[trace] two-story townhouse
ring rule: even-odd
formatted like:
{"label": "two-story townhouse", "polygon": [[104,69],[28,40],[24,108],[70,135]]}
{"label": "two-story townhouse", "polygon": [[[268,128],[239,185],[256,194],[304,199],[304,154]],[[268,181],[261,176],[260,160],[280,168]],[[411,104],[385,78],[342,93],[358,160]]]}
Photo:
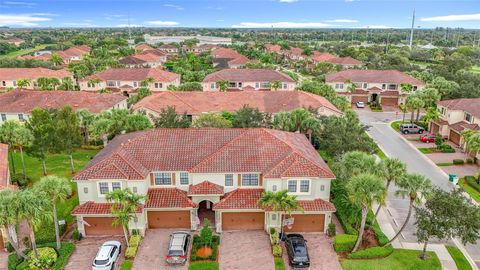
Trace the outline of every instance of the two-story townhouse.
{"label": "two-story townhouse", "polygon": [[312,231],[325,232],[335,208],[329,201],[331,180],[335,177],[329,168],[303,134],[266,129],[207,129],[157,129],[124,134],[116,137],[85,167],[73,178],[77,185],[80,204],[71,213],[77,217],[78,230],[84,235],[122,234],[122,228],[112,226],[113,217],[110,211],[111,203],[104,199],[107,193],[117,189],[129,188],[134,192],[147,196],[146,202],[138,209],[135,221],[129,227],[143,232],[149,228],[171,228],[196,229],[204,218],[210,219],[217,232],[225,230],[250,230],[276,228],[280,228],[280,213],[262,207],[258,202],[264,191],[288,190],[289,194],[296,195],[303,210],[293,212],[294,223],[290,231]]}
{"label": "two-story townhouse", "polygon": [[167,60],[167,54],[157,49],[153,49],[151,50],[147,50],[137,54],[127,56],[119,60],[119,62],[128,68],[139,68],[143,67],[148,68],[148,67],[153,68],[161,67]]}
{"label": "two-story townhouse", "polygon": [[43,91],[21,90],[15,90],[0,95],[0,125],[7,120],[12,120],[25,121],[30,118],[31,112],[34,108],[53,109],[59,109],[65,106],[69,106],[76,111],[81,109],[85,109],[94,114],[113,109],[127,109],[127,97],[119,94],[105,94],[76,91]]}
{"label": "two-story townhouse", "polygon": [[429,127],[429,132],[436,134],[440,134],[442,137],[447,138],[454,143],[460,146],[465,147],[461,132],[466,129],[476,130],[480,130],[480,98],[463,98],[459,99],[445,100],[437,102],[437,107],[440,114],[440,120],[430,122]]}
{"label": "two-story townhouse", "polygon": [[68,77],[73,80],[72,74],[66,70],[62,69],[58,70],[54,70],[41,67],[35,68],[0,68],[0,88],[19,88],[17,84],[19,80],[26,80],[30,83],[22,88],[25,89],[31,89],[29,90],[37,89],[37,78],[56,78],[61,81],[63,78]]}
{"label": "two-story townhouse", "polygon": [[[391,106],[395,106],[405,103],[408,93],[402,91],[402,84],[410,84],[412,87],[412,91],[422,90],[425,86],[423,82],[409,75],[397,70],[360,70],[350,69],[334,73],[327,74],[325,79],[326,83],[334,88],[338,94],[343,95],[353,103],[360,102],[371,102],[379,100],[382,105]],[[355,91],[349,92],[350,82],[355,84]]]}
{"label": "two-story townhouse", "polygon": [[221,48],[214,49],[211,53],[213,60],[213,67],[217,69],[226,69],[224,68],[236,69],[244,67],[247,63],[251,62],[247,57],[230,48],[225,48],[221,47]]}
{"label": "two-story townhouse", "polygon": [[325,52],[314,51],[312,56],[310,58],[314,64],[318,64],[323,62],[330,63],[335,65],[339,65],[344,69],[356,68],[360,68],[363,66],[363,62],[360,61],[351,57],[339,57],[329,53]]}
{"label": "two-story townhouse", "polygon": [[270,53],[275,53],[280,54],[282,51],[281,46],[277,44],[271,44],[269,43],[264,45],[265,52]]}
{"label": "two-story townhouse", "polygon": [[291,47],[287,50],[284,50],[283,53],[285,56],[292,60],[298,61],[299,60],[303,60],[307,58],[307,56],[303,54],[303,49],[301,48],[295,47]]}
{"label": "two-story townhouse", "polygon": [[171,44],[164,44],[160,46],[159,45],[158,49],[164,52],[169,56],[174,56],[178,54],[179,52],[179,48]]}
{"label": "two-story townhouse", "polygon": [[280,86],[277,90],[281,90],[294,91],[297,84],[292,78],[285,74],[275,70],[269,69],[224,69],[210,74],[205,77],[202,83],[203,91],[221,91],[217,82],[222,81],[228,81],[228,91],[236,91],[251,90],[255,91],[260,90],[273,90],[271,84],[276,81],[280,82]]}
{"label": "two-story townhouse", "polygon": [[64,64],[68,64],[71,62],[78,61],[82,60],[84,56],[90,53],[91,49],[89,46],[85,45],[78,45],[80,46],[75,46],[65,50],[56,52],[63,60]]}
{"label": "two-story townhouse", "polygon": [[[178,74],[162,70],[158,68],[110,68],[106,70],[92,75],[80,80],[79,82],[80,90],[87,91],[98,91],[102,89],[109,89],[115,92],[121,92],[127,95],[134,92],[141,87],[142,82],[152,77],[153,81],[146,86],[153,92],[160,91],[164,91],[168,90],[168,86],[172,85],[176,86],[180,85],[180,75]],[[96,82],[98,80],[101,82]]]}
{"label": "two-story townhouse", "polygon": [[[10,176],[8,158],[8,146],[9,145],[0,143],[0,191],[1,191],[8,188],[15,188],[15,186],[12,186],[10,182]],[[2,225],[2,228],[0,228],[0,252],[2,252],[6,246],[7,241],[8,243],[7,236],[7,231],[5,231]]]}
{"label": "two-story townhouse", "polygon": [[[339,116],[343,113],[338,109],[325,98],[314,94],[301,91],[242,91],[220,92],[201,92],[191,91],[179,92],[167,91],[146,97],[133,106],[132,110],[136,112],[144,112],[152,119],[159,117],[162,111],[170,107],[174,107],[178,113],[186,113],[191,120],[194,120],[205,113],[236,112],[246,105],[252,108],[255,108],[264,113],[274,115],[281,112],[290,111],[299,108],[304,108],[315,109],[319,115],[324,115],[326,116],[335,115]],[[231,102],[234,100],[239,102]]]}

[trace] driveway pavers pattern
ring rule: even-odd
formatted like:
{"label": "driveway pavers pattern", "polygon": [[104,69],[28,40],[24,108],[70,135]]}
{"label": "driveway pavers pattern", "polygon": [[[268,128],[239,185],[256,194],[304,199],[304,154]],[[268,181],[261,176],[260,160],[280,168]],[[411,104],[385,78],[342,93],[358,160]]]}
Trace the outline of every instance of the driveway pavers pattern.
{"label": "driveway pavers pattern", "polygon": [[126,244],[124,238],[120,236],[116,236],[114,237],[87,237],[83,239],[76,244],[76,248],[69,261],[65,268],[69,270],[82,270],[91,269],[93,260],[97,253],[98,249],[104,242],[114,240],[122,242],[122,252],[119,256],[118,260],[115,264],[115,269],[119,269],[124,259],[124,255],[126,248]]}

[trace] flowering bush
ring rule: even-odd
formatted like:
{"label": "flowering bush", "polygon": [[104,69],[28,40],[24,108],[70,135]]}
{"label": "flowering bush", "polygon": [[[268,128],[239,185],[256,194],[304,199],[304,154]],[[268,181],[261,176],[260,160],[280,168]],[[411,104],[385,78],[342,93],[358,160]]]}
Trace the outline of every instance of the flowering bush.
{"label": "flowering bush", "polygon": [[50,268],[56,261],[58,257],[58,255],[54,248],[48,247],[44,247],[42,248],[38,248],[38,260],[36,259],[35,258],[33,250],[28,253],[29,261],[29,269],[33,270],[50,269]]}

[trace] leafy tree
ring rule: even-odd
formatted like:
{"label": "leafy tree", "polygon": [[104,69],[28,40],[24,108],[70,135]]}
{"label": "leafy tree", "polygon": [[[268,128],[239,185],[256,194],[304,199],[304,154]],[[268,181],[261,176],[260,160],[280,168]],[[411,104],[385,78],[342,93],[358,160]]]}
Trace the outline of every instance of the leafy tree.
{"label": "leafy tree", "polygon": [[428,107],[426,112],[423,118],[423,120],[427,125],[432,121],[438,121],[440,118],[440,114],[437,108],[433,107]]}
{"label": "leafy tree", "polygon": [[227,91],[229,86],[229,82],[226,80],[220,80],[216,82],[216,86],[218,87],[221,92],[225,92]]}
{"label": "leafy tree", "polygon": [[[17,121],[11,120],[6,120],[0,127],[0,141],[9,145],[9,150],[10,152],[13,147],[13,146],[16,136],[16,132],[18,129],[20,125]],[[12,171],[14,175],[15,173],[15,168],[13,160],[14,159],[11,159]],[[10,157],[12,158],[12,154]]]}
{"label": "leafy tree", "polygon": [[32,145],[26,150],[30,155],[42,161],[43,169],[43,175],[47,175],[47,170],[45,162],[46,157],[49,151],[53,149],[53,146],[55,142],[55,128],[53,119],[51,114],[47,111],[40,108],[36,108],[32,110],[30,119],[26,124],[27,128],[32,132],[34,139]]}
{"label": "leafy tree", "polygon": [[280,81],[277,80],[270,83],[270,88],[271,88],[276,91],[277,90],[282,86]]}
{"label": "leafy tree", "polygon": [[333,88],[327,84],[316,81],[304,80],[296,89],[322,96],[324,97],[339,109],[344,112],[350,105],[350,103],[344,96],[339,96]]}
{"label": "leafy tree", "polygon": [[95,139],[101,139],[103,142],[104,147],[106,147],[108,143],[108,137],[111,133],[112,128],[113,124],[111,119],[96,116],[90,125],[88,129],[89,134]]}
{"label": "leafy tree", "polygon": [[50,57],[50,61],[55,65],[53,66],[59,66],[63,64],[63,60],[58,54],[54,53],[52,53]]}
{"label": "leafy tree", "polygon": [[59,86],[59,87],[61,90],[70,91],[75,90],[75,85],[71,77],[66,77],[62,78],[61,82]]}
{"label": "leafy tree", "polygon": [[154,124],[156,128],[186,128],[190,127],[190,122],[186,113],[185,113],[181,115],[176,113],[175,107],[169,105],[166,109],[162,108],[160,113],[158,117],[154,119]]}
{"label": "leafy tree", "polygon": [[152,77],[147,77],[147,78],[141,81],[140,86],[144,88],[148,88],[150,84],[154,83],[155,81],[156,80]]}
{"label": "leafy tree", "polygon": [[136,114],[129,114],[126,119],[125,128],[127,132],[137,131],[142,130],[151,129],[152,125],[150,121],[146,115],[142,114],[134,113]]}
{"label": "leafy tree", "polygon": [[312,142],[312,136],[318,136],[321,131],[321,124],[320,120],[315,117],[311,112],[303,108],[299,108],[289,112],[280,112],[274,116],[273,124],[274,128],[287,131],[294,132],[300,132],[307,135]]}
{"label": "leafy tree", "polygon": [[200,116],[193,121],[192,126],[192,127],[199,128],[211,127],[212,128],[227,128],[232,127],[232,123],[228,120],[222,117],[222,115],[217,113],[205,113]]}
{"label": "leafy tree", "polygon": [[400,85],[401,91],[404,93],[411,93],[413,89],[413,86],[411,84],[407,83],[403,83],[401,84]]}
{"label": "leafy tree", "polygon": [[26,79],[19,79],[17,82],[17,87],[21,89],[23,89],[27,87],[28,85],[29,87],[31,83],[30,80]]}
{"label": "leafy tree", "polygon": [[55,176],[47,176],[41,178],[39,182],[35,183],[34,188],[38,191],[43,193],[50,202],[50,206],[53,211],[53,218],[55,230],[57,251],[61,248],[61,243],[60,238],[59,227],[56,208],[57,204],[65,202],[72,194],[72,190],[71,186],[69,182],[66,178]]}
{"label": "leafy tree", "polygon": [[173,91],[203,91],[203,87],[201,83],[197,82],[185,82],[178,86],[172,85],[170,85],[168,86],[168,90]]}
{"label": "leafy tree", "polygon": [[80,129],[80,131],[83,135],[84,139],[83,142],[84,144],[88,144],[90,139],[89,138],[89,130],[88,128],[91,124],[94,118],[94,115],[89,112],[88,110],[82,109],[81,110],[77,110],[76,113],[78,121],[78,125]]}
{"label": "leafy tree", "polygon": [[57,151],[66,153],[70,158],[71,168],[71,172],[74,173],[75,171],[74,167],[73,154],[74,150],[81,145],[82,137],[80,133],[80,129],[78,125],[78,120],[77,116],[70,106],[66,106],[56,112],[54,121],[55,125],[56,140],[55,147]]}
{"label": "leafy tree", "polygon": [[441,98],[449,97],[452,93],[456,91],[459,87],[458,83],[457,83],[453,81],[446,80],[446,79],[440,76],[437,76],[427,85],[437,90]]}
{"label": "leafy tree", "polygon": [[363,173],[378,174],[381,172],[378,170],[378,166],[374,156],[368,154],[364,152],[358,151],[351,151],[344,154],[338,163],[337,167],[338,171],[339,178],[347,182],[354,176]]}
{"label": "leafy tree", "polygon": [[6,234],[8,241],[14,249],[18,257],[22,257],[23,259],[27,259],[26,255],[22,251],[19,246],[16,225],[20,223],[23,219],[21,218],[20,211],[20,206],[17,199],[17,191],[8,188],[6,189],[0,190],[0,227],[4,227],[2,228],[9,233]]}
{"label": "leafy tree", "polygon": [[233,117],[232,126],[235,128],[250,128],[261,127],[264,122],[264,114],[257,108],[254,109],[245,104],[242,108],[235,112]]}
{"label": "leafy tree", "polygon": [[127,101],[129,107],[135,104],[147,96],[150,96],[152,93],[150,89],[145,87],[140,87],[142,88],[139,88],[136,94],[129,97]]}
{"label": "leafy tree", "polygon": [[417,94],[422,99],[423,103],[423,107],[427,108],[430,107],[436,107],[437,102],[440,100],[440,96],[437,90],[433,88],[427,88],[415,94]]}
{"label": "leafy tree", "polygon": [[275,192],[271,191],[267,191],[263,192],[261,197],[258,202],[261,205],[265,208],[270,209],[276,212],[280,212],[281,231],[282,235],[284,230],[283,222],[285,214],[291,216],[292,212],[297,211],[301,211],[303,210],[298,201],[296,196],[288,194],[288,190],[282,190]]}
{"label": "leafy tree", "polygon": [[[406,165],[400,160],[396,158],[388,158],[381,161],[381,166],[379,166],[380,169],[378,174],[386,180],[386,190],[388,191],[389,187],[392,182],[396,184],[400,182],[404,177],[407,172]],[[377,217],[379,212],[381,208],[381,205],[379,205],[375,213],[375,217]]]}
{"label": "leafy tree", "polygon": [[462,136],[464,137],[464,141],[466,146],[466,148],[470,154],[474,157],[475,157],[480,150],[480,132],[476,131],[474,132],[468,129],[462,132]]}
{"label": "leafy tree", "polygon": [[384,185],[382,180],[377,176],[370,174],[358,174],[360,175],[353,176],[346,186],[350,199],[352,203],[361,207],[362,218],[359,232],[357,240],[355,245],[352,251],[352,253],[357,251],[359,247],[362,240],[366,221],[368,212],[374,202],[381,204],[383,204],[387,194],[387,191]]}

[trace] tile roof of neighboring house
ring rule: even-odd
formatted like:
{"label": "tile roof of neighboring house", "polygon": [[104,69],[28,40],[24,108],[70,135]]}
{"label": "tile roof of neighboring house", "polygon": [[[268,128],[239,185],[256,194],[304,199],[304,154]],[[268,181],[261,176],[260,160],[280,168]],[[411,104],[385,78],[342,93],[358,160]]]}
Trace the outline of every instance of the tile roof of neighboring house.
{"label": "tile roof of neighboring house", "polygon": [[126,99],[126,96],[115,94],[108,94],[92,93],[80,91],[46,91],[24,90],[15,90],[0,95],[0,112],[19,113],[29,113],[36,107],[47,109],[52,108],[61,108],[67,105],[71,106],[75,110],[86,109],[92,113],[96,113],[113,108],[113,106]]}
{"label": "tile roof of neighboring house", "polygon": [[150,62],[160,62],[162,59],[163,52],[159,56],[159,54],[147,52],[143,52],[143,53],[127,56],[123,58],[119,61],[120,63],[125,65],[140,64],[144,64]]}
{"label": "tile roof of neighboring house", "polygon": [[226,80],[230,82],[271,82],[275,81],[286,82],[295,82],[292,78],[285,74],[275,70],[269,69],[224,69],[219,71],[212,73],[208,75],[204,78],[203,82],[216,82],[222,80]]}
{"label": "tile roof of neighboring house", "polygon": [[438,105],[445,107],[451,110],[461,110],[469,113],[478,118],[480,118],[480,98],[461,98],[459,99],[455,99],[439,101]]}
{"label": "tile roof of neighboring house", "polygon": [[8,146],[9,145],[0,143],[0,190],[8,186],[9,184],[9,179],[8,160]]}
{"label": "tile roof of neighboring house", "polygon": [[344,70],[339,72],[328,74],[326,76],[326,82],[344,82],[348,80],[355,82],[378,83],[395,83],[393,84],[409,83],[415,85],[424,85],[424,83],[417,79],[400,71],[396,70],[357,70],[352,69],[348,70]]}
{"label": "tile roof of neighboring house", "polygon": [[56,53],[61,57],[65,59],[65,58],[76,57],[80,57],[84,55],[89,53],[91,50],[91,48],[89,46],[85,45],[81,45],[79,46],[75,46],[70,48],[63,51],[57,51]]}
{"label": "tile roof of neighboring house", "polygon": [[154,48],[147,44],[143,43],[141,44],[139,44],[135,46],[135,49],[138,50],[142,51],[154,49]]}
{"label": "tile roof of neighboring house", "polygon": [[168,49],[177,49],[177,47],[173,45],[169,44],[164,44],[160,46],[157,48]]}
{"label": "tile roof of neighboring house", "polygon": [[363,65],[363,62],[360,61],[351,57],[334,57],[329,59],[328,58],[327,62],[335,64],[344,65]]}
{"label": "tile roof of neighboring house", "polygon": [[[101,215],[99,214],[107,215],[112,214],[111,211],[113,204],[114,203],[99,203],[91,201],[88,201],[84,203],[75,207],[73,211],[70,213],[73,215],[85,215],[94,214]],[[138,207],[136,212],[139,213],[143,212],[143,205],[139,207]]]}
{"label": "tile roof of neighboring house", "polygon": [[62,69],[58,70],[54,70],[41,67],[35,68],[0,68],[0,80],[17,80],[22,79],[35,80],[40,77],[57,78],[71,77],[73,75],[66,70]]}
{"label": "tile roof of neighboring house", "polygon": [[337,57],[334,55],[329,53],[314,51],[313,55],[310,57],[315,61],[320,62],[324,62],[329,61],[327,60]]}
{"label": "tile roof of neighboring house", "polygon": [[154,78],[155,81],[160,82],[171,82],[176,80],[180,78],[179,74],[174,73],[162,70],[158,68],[110,68],[104,71],[88,76],[80,81],[87,81],[94,78],[98,78],[104,81],[110,80],[123,81],[141,81],[146,79],[150,77]]}
{"label": "tile roof of neighboring house", "polygon": [[[309,142],[305,135],[301,134],[261,128],[239,129],[195,128],[191,129],[157,129],[129,133],[117,136],[91,161],[73,179],[78,180],[86,180],[98,178],[115,178],[139,180],[145,179],[151,171],[184,171],[194,173],[254,172],[262,173],[265,177],[276,178],[297,176],[302,177],[317,177],[331,179],[335,177],[329,168]],[[110,169],[104,169],[111,164]]]}
{"label": "tile roof of neighboring house", "polygon": [[265,44],[264,46],[268,52],[281,52],[281,46],[276,44]]}
{"label": "tile roof of neighboring house", "polygon": [[194,195],[216,195],[220,194],[223,195],[224,193],[224,187],[213,183],[209,181],[206,180],[196,185],[190,185],[189,187],[188,194],[189,196]]}
{"label": "tile roof of neighboring house", "polygon": [[241,55],[233,59],[228,61],[228,64],[231,65],[244,65],[248,63],[253,63],[257,62],[254,60],[250,60],[245,56]]}
{"label": "tile roof of neighboring house", "polygon": [[214,210],[229,209],[256,209],[263,210],[261,206],[260,206],[258,202],[262,195],[264,191],[263,189],[249,188],[239,188],[226,194],[224,198],[219,201],[219,202],[214,204],[213,208]]}
{"label": "tile roof of neighboring house", "polygon": [[455,131],[460,132],[467,129],[474,130],[480,130],[480,126],[477,124],[472,124],[462,121],[452,124],[449,125],[450,129]]}
{"label": "tile roof of neighboring house", "polygon": [[312,200],[300,200],[298,201],[300,205],[303,209],[305,211],[332,211],[332,212],[336,211],[335,206],[330,202],[320,199],[316,199]]}
{"label": "tile roof of neighboring house", "polygon": [[20,58],[26,59],[41,60],[46,61],[50,60],[51,56],[51,53],[45,53],[35,56],[29,54],[27,55],[20,56]]}
{"label": "tile roof of neighboring house", "polygon": [[303,50],[302,48],[294,47],[289,47],[291,48],[287,51],[292,55],[296,55],[299,56],[303,54]]}
{"label": "tile roof of neighboring house", "polygon": [[[165,91],[148,96],[143,99],[134,105],[133,109],[138,110],[145,109],[156,112],[160,112],[169,106],[174,106],[177,112],[181,113],[185,112],[190,115],[198,115],[207,112],[218,112],[223,111],[234,112],[240,109],[245,105],[258,109],[263,112],[270,113],[276,113],[284,111],[291,111],[299,107],[310,108],[325,108],[338,114],[342,112],[326,99],[324,97],[301,91],[242,91],[220,92],[179,92]],[[239,102],[231,102],[235,100]]]}
{"label": "tile roof of neighboring house", "polygon": [[222,58],[233,59],[241,56],[244,56],[233,49],[220,47],[212,51],[212,56],[213,54],[214,58]]}
{"label": "tile roof of neighboring house", "polygon": [[186,208],[190,207],[192,208],[197,206],[192,200],[187,197],[187,192],[176,188],[149,188],[147,195],[147,202],[144,208]]}

